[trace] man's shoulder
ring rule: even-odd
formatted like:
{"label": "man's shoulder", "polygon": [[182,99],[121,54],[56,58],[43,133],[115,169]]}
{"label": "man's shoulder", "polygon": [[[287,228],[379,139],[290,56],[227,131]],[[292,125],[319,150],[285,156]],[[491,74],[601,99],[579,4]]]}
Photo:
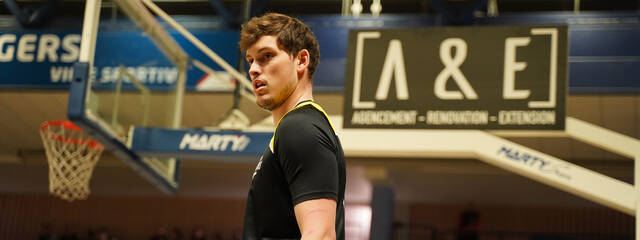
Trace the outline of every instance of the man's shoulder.
{"label": "man's shoulder", "polygon": [[328,121],[324,116],[324,114],[312,106],[307,105],[292,111],[286,114],[276,128],[275,135],[276,140],[284,138],[297,139],[299,140],[307,137],[330,136],[331,131],[331,126]]}
{"label": "man's shoulder", "polygon": [[309,127],[328,124],[322,112],[310,105],[307,105],[294,110],[293,110],[285,115],[278,126],[278,129],[283,128],[292,128]]}

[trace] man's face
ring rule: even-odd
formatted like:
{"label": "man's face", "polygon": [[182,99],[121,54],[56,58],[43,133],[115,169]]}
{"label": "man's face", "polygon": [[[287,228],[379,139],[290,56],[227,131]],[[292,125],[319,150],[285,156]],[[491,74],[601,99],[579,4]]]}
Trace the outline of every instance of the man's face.
{"label": "man's face", "polygon": [[290,55],[283,49],[279,48],[276,36],[266,35],[260,38],[252,45],[247,49],[246,58],[250,66],[249,72],[253,85],[253,89],[256,96],[256,102],[259,106],[268,110],[272,110],[282,105],[293,92],[298,81],[296,69],[296,58]]}

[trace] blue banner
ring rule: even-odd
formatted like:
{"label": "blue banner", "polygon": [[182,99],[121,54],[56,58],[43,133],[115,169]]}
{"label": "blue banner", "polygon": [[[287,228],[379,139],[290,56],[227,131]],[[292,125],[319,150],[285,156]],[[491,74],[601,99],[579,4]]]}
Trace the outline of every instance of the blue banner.
{"label": "blue banner", "polygon": [[175,129],[153,128],[135,128],[133,133],[131,149],[139,155],[144,156],[165,157],[169,156],[181,158],[224,161],[239,161],[256,162],[258,158],[265,150],[268,145],[273,134],[272,132],[219,131],[210,131],[199,129]]}
{"label": "blue banner", "polygon": [[[0,70],[8,76],[0,81],[0,87],[31,89],[67,89],[72,78],[73,72],[72,64],[78,60],[81,36],[79,31],[0,31]],[[106,30],[99,33],[97,38],[94,62],[94,88],[110,88],[114,87],[119,75],[121,65],[139,81],[149,88],[163,90],[172,88],[177,81],[178,75],[178,69],[153,43],[149,38],[140,32],[128,30]],[[231,65],[236,65],[238,57],[238,33],[234,31],[193,31],[192,33]],[[217,79],[210,79],[208,75],[191,65],[187,73],[187,90],[230,91],[233,87],[230,76],[223,74],[226,78],[221,81]],[[178,33],[171,34],[191,57],[200,61],[215,70],[222,69]],[[124,76],[124,88],[131,88],[130,80]]]}
{"label": "blue banner", "polygon": [[[577,14],[555,13],[531,14],[503,14],[498,17],[479,18],[476,24],[480,26],[495,25],[569,25],[569,93],[640,93],[640,83],[636,76],[640,75],[640,46],[635,41],[640,38],[640,14],[636,12],[625,13],[585,13]],[[35,31],[16,30],[15,22],[0,18],[0,69],[7,77],[0,79],[0,88],[40,88],[66,89],[72,75],[71,62],[77,60],[80,29],[77,19],[56,20],[51,29]],[[151,88],[169,89],[177,79],[177,70],[155,47],[150,40],[135,28],[131,22],[119,21],[112,23],[105,21],[98,36],[95,61],[96,79],[103,87],[112,87],[115,78],[118,74],[118,66],[122,64],[137,77],[141,79]],[[309,25],[317,36],[320,47],[321,60],[314,78],[314,90],[324,92],[342,92],[344,88],[347,58],[348,32],[353,29],[386,29],[439,27],[438,17],[425,15],[386,15],[376,18],[366,15],[357,19],[335,15],[322,16],[302,16],[303,21]],[[191,32],[233,66],[238,64],[238,31],[220,29],[219,19],[208,17],[178,17],[177,21],[186,25]],[[227,91],[233,87],[229,84],[230,76],[225,75],[223,80],[217,80],[192,67],[188,71],[187,91]],[[191,56],[206,63],[216,69],[220,69],[178,34],[171,33]]]}

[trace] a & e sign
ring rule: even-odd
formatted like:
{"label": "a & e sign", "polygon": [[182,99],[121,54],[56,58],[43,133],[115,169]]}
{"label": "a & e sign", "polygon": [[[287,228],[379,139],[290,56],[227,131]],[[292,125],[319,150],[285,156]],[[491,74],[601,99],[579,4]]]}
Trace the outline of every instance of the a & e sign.
{"label": "a & e sign", "polygon": [[352,30],[349,37],[348,61],[345,81],[344,128],[470,129],[563,130],[565,123],[565,102],[567,87],[567,26],[507,26],[502,27],[457,27],[391,30]]}

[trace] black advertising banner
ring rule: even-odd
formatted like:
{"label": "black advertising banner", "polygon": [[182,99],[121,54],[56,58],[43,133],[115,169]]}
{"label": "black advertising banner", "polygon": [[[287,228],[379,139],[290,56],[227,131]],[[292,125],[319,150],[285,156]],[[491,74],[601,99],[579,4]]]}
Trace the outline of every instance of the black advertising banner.
{"label": "black advertising banner", "polygon": [[550,130],[563,130],[565,126],[565,105],[567,86],[567,26],[502,26],[498,27],[458,27],[388,30],[354,30],[349,33],[349,42],[347,70],[345,85],[344,128],[458,129]]}

